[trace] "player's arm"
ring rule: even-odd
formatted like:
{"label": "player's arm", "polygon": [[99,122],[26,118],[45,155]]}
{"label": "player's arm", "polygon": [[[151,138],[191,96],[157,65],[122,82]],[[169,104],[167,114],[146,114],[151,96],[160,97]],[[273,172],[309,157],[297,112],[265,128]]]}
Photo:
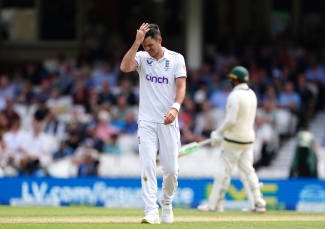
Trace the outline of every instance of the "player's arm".
{"label": "player's arm", "polygon": [[232,94],[230,94],[227,100],[226,111],[226,115],[225,119],[217,130],[212,131],[210,135],[211,141],[212,141],[211,144],[213,146],[219,145],[221,142],[222,141],[224,132],[230,128],[235,124],[239,108],[239,102],[237,98]]}
{"label": "player's arm", "polygon": [[180,104],[180,106],[183,102],[185,97],[186,89],[186,77],[180,77],[176,79],[176,96],[174,102]]}
{"label": "player's arm", "polygon": [[176,94],[173,107],[169,110],[168,110],[164,116],[164,124],[169,124],[173,122],[177,116],[178,113],[181,105],[183,102],[185,97],[186,87],[186,77],[184,76],[185,77],[180,77],[176,78]]}
{"label": "player's arm", "polygon": [[238,98],[236,98],[235,94],[230,94],[227,101],[226,114],[225,120],[223,122],[217,130],[217,132],[219,135],[223,135],[225,131],[232,127],[236,122],[239,108],[239,103]]}
{"label": "player's arm", "polygon": [[134,42],[130,49],[128,51],[123,58],[121,63],[120,68],[121,71],[126,73],[131,72],[137,69],[138,65],[137,61],[135,59],[136,54],[141,43],[139,44],[136,42]]}
{"label": "player's arm", "polygon": [[120,70],[125,73],[133,71],[137,69],[138,65],[137,61],[135,61],[135,57],[138,50],[140,46],[144,39],[145,35],[149,30],[149,24],[147,23],[143,23],[137,31],[135,40],[133,44],[123,58],[120,66]]}

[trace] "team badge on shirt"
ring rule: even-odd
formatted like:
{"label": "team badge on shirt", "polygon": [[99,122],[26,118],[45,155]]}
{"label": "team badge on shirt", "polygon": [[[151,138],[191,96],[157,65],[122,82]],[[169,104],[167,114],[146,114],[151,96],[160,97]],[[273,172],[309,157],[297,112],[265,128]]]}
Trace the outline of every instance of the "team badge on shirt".
{"label": "team badge on shirt", "polygon": [[165,71],[169,71],[170,67],[169,68],[170,62],[171,61],[167,60],[165,62]]}

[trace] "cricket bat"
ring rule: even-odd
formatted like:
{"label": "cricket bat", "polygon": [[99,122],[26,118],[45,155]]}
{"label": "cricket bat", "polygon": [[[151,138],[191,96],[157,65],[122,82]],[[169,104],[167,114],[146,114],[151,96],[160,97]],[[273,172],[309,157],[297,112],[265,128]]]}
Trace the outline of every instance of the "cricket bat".
{"label": "cricket bat", "polygon": [[205,145],[210,144],[212,141],[212,139],[211,138],[198,142],[193,142],[185,145],[180,148],[182,149],[180,149],[178,157],[181,157],[192,153],[196,151],[201,147]]}
{"label": "cricket bat", "polygon": [[[196,151],[201,147],[205,145],[209,144],[213,141],[212,140],[211,138],[204,140],[200,142],[193,142],[185,145],[181,147],[180,151],[179,152],[178,157],[181,157],[192,153]],[[160,166],[160,161],[158,158],[158,161],[156,163],[157,166]],[[159,156],[158,157],[159,159]]]}

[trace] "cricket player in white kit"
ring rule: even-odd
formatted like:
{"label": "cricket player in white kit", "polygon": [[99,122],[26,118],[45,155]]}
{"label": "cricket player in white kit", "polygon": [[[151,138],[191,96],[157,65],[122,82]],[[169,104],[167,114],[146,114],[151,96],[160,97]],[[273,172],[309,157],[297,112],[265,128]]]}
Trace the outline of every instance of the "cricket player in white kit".
{"label": "cricket player in white kit", "polygon": [[[173,223],[173,218],[172,203],[176,189],[178,185],[178,152],[180,148],[180,136],[178,122],[178,112],[185,96],[186,84],[186,70],[184,58],[181,54],[168,50],[161,45],[162,39],[158,25],[154,24],[143,23],[137,31],[135,40],[132,46],[125,55],[121,63],[120,69],[124,72],[138,71],[140,80],[140,95],[138,125],[138,135],[141,173],[142,191],[142,195],[145,205],[145,216],[141,223],[160,224],[157,200],[156,156],[158,151],[163,172],[162,192],[159,201],[162,208],[162,221],[165,223]],[[145,51],[137,51],[141,44]]]}
{"label": "cricket player in white kit", "polygon": [[247,69],[241,66],[235,66],[232,70],[229,76],[233,87],[233,91],[229,95],[227,99],[226,112],[226,118],[217,130],[211,132],[212,146],[221,143],[222,149],[217,168],[217,173],[215,177],[208,204],[198,205],[198,210],[203,211],[211,211],[222,212],[224,196],[229,186],[233,169],[237,164],[240,177],[246,189],[250,205],[250,212],[266,212],[266,204],[261,194],[259,181],[253,166],[253,143],[255,139],[254,124],[257,106],[257,99],[255,93],[248,87],[249,75]]}

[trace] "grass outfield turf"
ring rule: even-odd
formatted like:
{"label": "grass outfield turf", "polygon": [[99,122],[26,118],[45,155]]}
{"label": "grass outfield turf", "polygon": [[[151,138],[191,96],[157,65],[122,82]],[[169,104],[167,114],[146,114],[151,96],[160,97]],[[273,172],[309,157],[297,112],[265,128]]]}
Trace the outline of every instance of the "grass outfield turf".
{"label": "grass outfield turf", "polygon": [[149,225],[139,224],[143,215],[143,209],[114,209],[99,207],[20,207],[0,206],[0,228],[21,229],[28,228],[63,229],[67,228],[72,229],[80,229],[115,228],[119,229],[146,228],[176,228],[183,229],[198,228],[202,229],[209,228],[225,228],[229,229],[238,228],[309,228],[325,228],[325,214],[319,213],[302,213],[286,211],[269,211],[263,214],[257,214],[243,213],[239,211],[228,211],[221,213],[203,213],[193,209],[174,209],[175,223],[168,225],[164,224],[156,225]]}

